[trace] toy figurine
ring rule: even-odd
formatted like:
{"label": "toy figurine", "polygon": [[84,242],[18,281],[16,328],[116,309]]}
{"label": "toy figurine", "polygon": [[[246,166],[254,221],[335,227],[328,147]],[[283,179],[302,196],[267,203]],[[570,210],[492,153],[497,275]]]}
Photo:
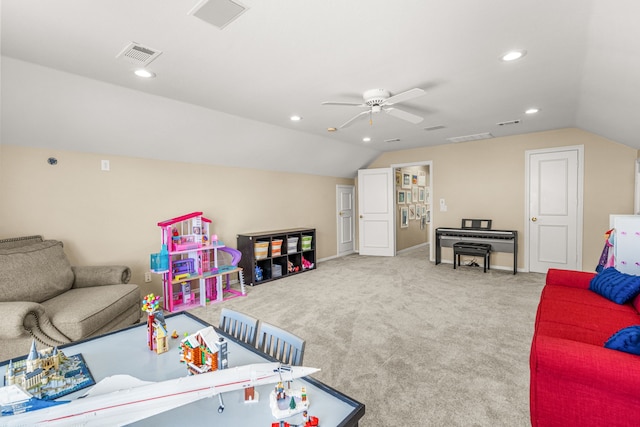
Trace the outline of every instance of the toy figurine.
{"label": "toy figurine", "polygon": [[278,400],[282,400],[286,398],[286,396],[282,382],[278,382],[275,388],[276,394],[276,399]]}

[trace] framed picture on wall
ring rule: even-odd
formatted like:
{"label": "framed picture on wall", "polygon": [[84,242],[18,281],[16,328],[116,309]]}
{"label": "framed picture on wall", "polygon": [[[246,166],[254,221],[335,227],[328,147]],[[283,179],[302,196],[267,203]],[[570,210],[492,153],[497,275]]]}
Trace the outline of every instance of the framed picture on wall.
{"label": "framed picture on wall", "polygon": [[408,207],[404,206],[405,207],[401,207],[401,223],[400,227],[403,228],[407,228],[408,226],[409,219],[408,216]]}
{"label": "framed picture on wall", "polygon": [[412,200],[414,203],[419,201],[419,187],[415,186],[412,189]]}
{"label": "framed picture on wall", "polygon": [[411,174],[407,172],[403,172],[402,175],[402,188],[405,189],[410,189],[411,187]]}
{"label": "framed picture on wall", "polygon": [[402,178],[402,174],[400,170],[396,168],[395,172],[396,184],[396,188],[400,188],[401,186]]}
{"label": "framed picture on wall", "polygon": [[421,186],[426,186],[426,173],[423,171],[419,171],[418,174],[418,185]]}
{"label": "framed picture on wall", "polygon": [[417,185],[418,183],[418,175],[414,175],[416,174],[412,175],[412,183],[413,185]]}
{"label": "framed picture on wall", "polygon": [[419,187],[418,203],[419,202],[425,203],[425,188],[423,187]]}
{"label": "framed picture on wall", "polygon": [[412,204],[413,205],[409,205],[409,219],[415,219],[416,217],[416,206]]}
{"label": "framed picture on wall", "polygon": [[412,195],[411,191],[406,191],[405,194],[405,199],[406,203],[411,203],[412,201]]}
{"label": "framed picture on wall", "polygon": [[405,191],[401,190],[397,192],[397,203],[400,204],[405,204]]}
{"label": "framed picture on wall", "polygon": [[421,219],[421,213],[422,207],[420,205],[416,205],[416,208],[415,217],[417,220]]}

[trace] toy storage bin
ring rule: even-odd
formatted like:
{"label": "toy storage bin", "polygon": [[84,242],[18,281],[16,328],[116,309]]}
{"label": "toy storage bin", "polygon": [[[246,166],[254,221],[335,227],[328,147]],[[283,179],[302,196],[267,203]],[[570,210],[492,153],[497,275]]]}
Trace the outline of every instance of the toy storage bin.
{"label": "toy storage bin", "polygon": [[272,267],[272,277],[274,278],[283,276],[282,275],[282,266],[277,264],[273,264]]}
{"label": "toy storage bin", "polygon": [[267,258],[268,254],[269,243],[267,240],[266,242],[262,241],[257,241],[254,245],[254,255],[256,260],[259,260]]}
{"label": "toy storage bin", "polygon": [[281,256],[281,248],[283,241],[282,239],[273,239],[271,245],[272,245],[271,254],[272,252],[272,257]]}
{"label": "toy storage bin", "polygon": [[302,238],[301,243],[302,249],[303,251],[310,250],[311,250],[312,238],[312,236],[307,236],[303,235]]}
{"label": "toy storage bin", "polygon": [[298,237],[288,237],[287,242],[287,250],[289,253],[293,252],[297,252],[297,247]]}

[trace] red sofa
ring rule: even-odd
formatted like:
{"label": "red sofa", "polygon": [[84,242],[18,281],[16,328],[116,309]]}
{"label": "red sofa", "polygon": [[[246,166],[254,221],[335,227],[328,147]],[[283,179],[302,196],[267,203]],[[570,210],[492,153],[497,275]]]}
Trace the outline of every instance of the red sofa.
{"label": "red sofa", "polygon": [[589,283],[596,273],[549,269],[537,312],[530,356],[530,411],[532,427],[561,426],[640,426],[640,356],[603,347],[604,343],[619,330],[632,325],[640,325],[640,295],[623,304],[617,304],[589,290]]}

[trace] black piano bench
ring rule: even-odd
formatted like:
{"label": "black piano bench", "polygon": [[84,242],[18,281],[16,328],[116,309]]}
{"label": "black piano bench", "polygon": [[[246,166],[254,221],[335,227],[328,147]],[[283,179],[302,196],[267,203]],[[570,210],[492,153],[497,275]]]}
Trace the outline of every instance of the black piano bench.
{"label": "black piano bench", "polygon": [[484,260],[483,266],[485,274],[490,267],[490,259],[491,245],[487,244],[470,242],[458,242],[453,245],[453,255],[454,253],[453,266],[456,270],[456,264],[460,266],[460,255],[475,256],[482,256]]}

